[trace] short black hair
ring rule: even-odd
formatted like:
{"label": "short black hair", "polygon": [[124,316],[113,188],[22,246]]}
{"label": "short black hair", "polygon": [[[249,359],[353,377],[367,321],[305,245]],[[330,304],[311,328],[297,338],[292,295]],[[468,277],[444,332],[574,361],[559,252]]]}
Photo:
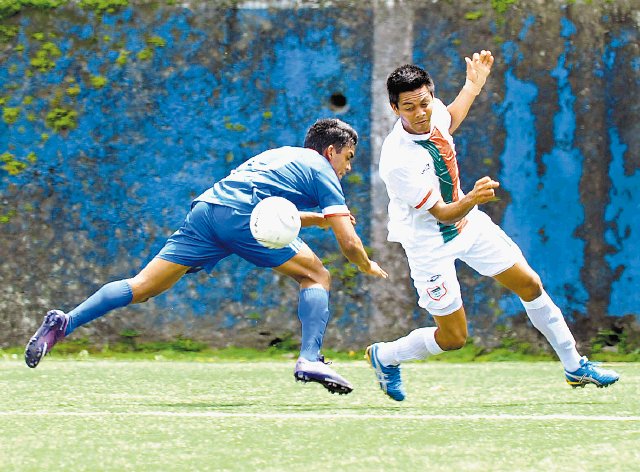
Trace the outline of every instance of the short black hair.
{"label": "short black hair", "polygon": [[304,142],[304,147],[312,149],[321,154],[332,144],[339,153],[344,146],[356,146],[358,141],[358,134],[350,125],[338,119],[332,118],[318,119],[308,130]]}
{"label": "short black hair", "polygon": [[389,76],[387,80],[387,89],[390,103],[394,105],[398,106],[399,97],[400,93],[416,90],[426,85],[429,91],[434,94],[434,84],[428,72],[416,65],[406,64],[395,69]]}

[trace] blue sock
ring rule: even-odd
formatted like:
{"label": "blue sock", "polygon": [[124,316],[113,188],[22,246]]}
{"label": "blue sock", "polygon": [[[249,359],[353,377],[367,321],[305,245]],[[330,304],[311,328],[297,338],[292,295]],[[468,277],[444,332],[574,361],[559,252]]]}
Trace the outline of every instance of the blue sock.
{"label": "blue sock", "polygon": [[302,289],[300,292],[298,311],[298,316],[302,325],[302,339],[300,356],[311,361],[316,361],[319,355],[329,317],[329,292],[322,288],[316,287]]}
{"label": "blue sock", "polygon": [[126,280],[119,280],[105,285],[68,314],[69,322],[65,331],[65,337],[72,332],[78,327],[87,323],[101,316],[114,309],[126,306],[131,303],[133,296],[132,290],[129,284]]}

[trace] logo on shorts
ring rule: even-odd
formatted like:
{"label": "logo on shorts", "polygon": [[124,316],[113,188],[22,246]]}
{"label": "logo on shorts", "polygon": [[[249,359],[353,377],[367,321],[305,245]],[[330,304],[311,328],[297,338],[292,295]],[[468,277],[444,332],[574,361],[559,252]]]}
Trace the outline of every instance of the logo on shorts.
{"label": "logo on shorts", "polygon": [[433,276],[427,281],[431,282],[434,282],[439,278],[441,277],[441,274],[438,274]]}
{"label": "logo on shorts", "polygon": [[429,171],[431,168],[431,166],[429,162],[427,162],[425,166],[421,172],[421,174],[425,174],[425,172]]}
{"label": "logo on shorts", "polygon": [[427,288],[426,291],[430,298],[436,301],[438,301],[443,298],[446,294],[447,290],[443,282],[442,284]]}

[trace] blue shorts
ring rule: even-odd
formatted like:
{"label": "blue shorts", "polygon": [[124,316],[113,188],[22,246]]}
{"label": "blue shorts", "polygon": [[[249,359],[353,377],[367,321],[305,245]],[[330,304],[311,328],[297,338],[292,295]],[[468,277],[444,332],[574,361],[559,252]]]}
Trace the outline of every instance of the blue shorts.
{"label": "blue shorts", "polygon": [[233,253],[259,267],[277,267],[289,260],[297,254],[305,243],[298,237],[289,245],[280,249],[270,249],[263,246],[255,240],[250,231],[250,214],[225,206],[200,201],[194,203],[183,224],[167,241],[156,257],[193,268],[188,272],[195,272],[203,269],[210,272],[219,261]]}

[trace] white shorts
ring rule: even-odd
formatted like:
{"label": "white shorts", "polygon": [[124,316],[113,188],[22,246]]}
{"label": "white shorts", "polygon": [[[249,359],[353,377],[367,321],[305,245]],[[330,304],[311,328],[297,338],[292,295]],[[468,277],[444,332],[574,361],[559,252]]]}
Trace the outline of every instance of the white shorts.
{"label": "white shorts", "polygon": [[423,246],[403,246],[407,255],[413,281],[419,296],[418,304],[434,316],[442,316],[450,314],[462,307],[461,293],[455,267],[455,259],[460,259],[481,275],[493,277],[512,267],[516,263],[524,259],[520,249],[485,213],[477,211],[461,233],[454,239],[435,248]]}

